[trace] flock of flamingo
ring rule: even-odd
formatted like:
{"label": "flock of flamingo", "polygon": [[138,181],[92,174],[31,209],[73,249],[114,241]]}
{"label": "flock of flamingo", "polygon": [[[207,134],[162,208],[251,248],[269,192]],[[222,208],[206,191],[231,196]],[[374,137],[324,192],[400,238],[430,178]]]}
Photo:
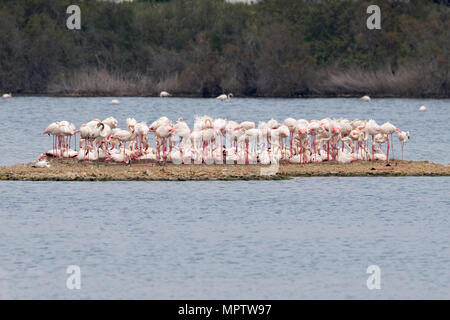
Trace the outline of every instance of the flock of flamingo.
{"label": "flock of flamingo", "polygon": [[[309,120],[288,118],[281,122],[274,119],[256,124],[250,121],[239,122],[206,116],[196,116],[192,131],[184,119],[180,118],[174,123],[166,117],[161,117],[148,126],[145,122],[139,122],[133,118],[126,119],[126,129],[118,129],[118,120],[110,116],[104,120],[94,119],[82,125],[78,130],[74,124],[67,121],[59,121],[50,124],[42,133],[53,137],[52,149],[40,155],[39,159],[43,161],[47,158],[73,158],[82,161],[92,161],[121,162],[129,164],[131,160],[148,160],[159,163],[188,164],[261,164],[265,165],[283,163],[301,164],[334,161],[340,163],[350,163],[358,160],[367,161],[384,161],[388,162],[394,147],[393,134],[397,134],[397,138],[400,142],[403,160],[403,147],[410,137],[409,131],[402,131],[389,122],[379,125],[373,120],[355,120],[325,118],[321,120]],[[154,135],[155,145],[151,145],[148,135]],[[382,144],[386,144],[386,152],[382,151]]]}

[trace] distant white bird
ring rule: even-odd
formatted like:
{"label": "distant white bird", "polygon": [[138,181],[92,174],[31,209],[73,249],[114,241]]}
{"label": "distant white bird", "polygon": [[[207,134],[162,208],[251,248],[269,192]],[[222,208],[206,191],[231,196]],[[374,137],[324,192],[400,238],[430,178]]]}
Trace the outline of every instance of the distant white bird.
{"label": "distant white bird", "polygon": [[50,168],[50,164],[44,159],[42,160],[41,160],[32,165],[32,167],[37,168]]}
{"label": "distant white bird", "polygon": [[166,91],[161,91],[160,93],[160,97],[164,98],[162,97],[168,97],[173,96],[171,94]]}
{"label": "distant white bird", "polygon": [[118,99],[113,99],[111,102],[111,104],[117,105],[121,103],[120,102]]}
{"label": "distant white bird", "polygon": [[427,110],[427,107],[423,105],[423,107],[422,105],[419,109],[419,111],[423,112]]}
{"label": "distant white bird", "polygon": [[364,96],[360,98],[362,100],[366,102],[371,102],[371,98],[367,95],[364,95]]}
{"label": "distant white bird", "polygon": [[12,94],[10,93],[6,94],[8,93],[6,93],[2,95],[2,98],[5,99],[12,98]]}
{"label": "distant white bird", "polygon": [[231,93],[227,94],[229,95],[223,94],[221,95],[216,98],[217,99],[221,101],[225,101],[230,100],[231,97],[233,97],[233,94]]}

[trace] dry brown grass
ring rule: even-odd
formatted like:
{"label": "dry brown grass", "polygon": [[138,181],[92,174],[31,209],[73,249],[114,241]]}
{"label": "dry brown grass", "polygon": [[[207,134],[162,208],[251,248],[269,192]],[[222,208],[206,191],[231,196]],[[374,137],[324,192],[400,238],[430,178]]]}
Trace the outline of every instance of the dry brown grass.
{"label": "dry brown grass", "polygon": [[446,82],[447,75],[444,70],[438,70],[434,64],[410,64],[401,66],[394,72],[388,67],[376,70],[349,69],[345,70],[340,70],[336,68],[329,68],[321,71],[322,77],[322,81],[315,86],[312,90],[315,94],[324,94],[328,95],[333,94],[346,94],[351,95],[370,94],[376,96],[402,96],[406,97],[429,96],[443,96],[448,95],[448,89],[443,86]]}
{"label": "dry brown grass", "polygon": [[70,77],[65,78],[56,83],[52,83],[48,89],[50,93],[76,95],[101,95],[124,96],[130,95],[135,96],[147,96],[156,94],[157,89],[152,80],[148,77],[137,73],[127,74],[112,73],[105,70],[94,70],[86,69],[75,73]]}
{"label": "dry brown grass", "polygon": [[[347,69],[342,69],[335,67],[328,67],[311,74],[307,74],[285,82],[278,79],[279,83],[275,86],[264,84],[268,79],[258,79],[258,96],[275,96],[285,97],[292,96],[292,90],[282,91],[275,89],[283,84],[302,82],[304,87],[314,96],[356,96],[365,94],[381,97],[444,97],[450,95],[450,73],[438,66],[433,61],[428,64],[421,63],[402,65],[395,72],[389,67],[373,70],[366,70],[353,68]],[[176,72],[166,74],[163,78],[135,73],[114,73],[106,70],[84,69],[54,82],[48,87],[48,93],[60,95],[91,96],[156,96],[163,90],[179,95],[202,95],[202,85],[206,80],[202,78],[202,73],[188,69],[181,73]],[[233,78],[223,76],[220,87],[234,87],[233,92],[239,95],[245,95],[244,88],[238,87]],[[208,80],[211,84],[214,80]]]}

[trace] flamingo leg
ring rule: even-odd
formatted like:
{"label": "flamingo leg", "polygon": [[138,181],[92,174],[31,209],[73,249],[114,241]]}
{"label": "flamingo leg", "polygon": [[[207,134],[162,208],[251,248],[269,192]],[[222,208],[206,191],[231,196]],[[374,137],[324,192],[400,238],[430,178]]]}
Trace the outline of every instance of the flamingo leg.
{"label": "flamingo leg", "polygon": [[392,140],[391,144],[392,158],[395,159],[394,154],[394,143],[393,136],[391,133],[391,142]]}
{"label": "flamingo leg", "polygon": [[372,162],[374,162],[374,154],[375,150],[374,141],[374,135],[371,136],[372,140]]}
{"label": "flamingo leg", "polygon": [[327,161],[329,161],[330,151],[330,143],[328,140],[327,145]]}
{"label": "flamingo leg", "polygon": [[386,159],[386,163],[389,163],[389,155],[390,143],[388,135],[387,137],[387,150]]}

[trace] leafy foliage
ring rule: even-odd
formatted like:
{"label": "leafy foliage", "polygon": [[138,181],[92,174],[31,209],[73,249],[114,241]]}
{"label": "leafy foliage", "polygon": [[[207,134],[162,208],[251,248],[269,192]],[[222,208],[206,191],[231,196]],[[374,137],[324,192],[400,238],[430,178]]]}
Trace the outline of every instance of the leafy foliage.
{"label": "leafy foliage", "polygon": [[[73,3],[68,0],[1,0],[0,8],[0,88],[3,92],[91,94],[128,94],[151,95],[161,90],[169,90],[177,94],[210,96],[229,91],[242,95],[259,96],[333,95],[369,93],[375,95],[450,96],[450,2],[433,0],[382,1],[382,30],[367,30],[366,25],[368,1],[339,0],[331,1],[296,0],[266,0],[254,5],[230,4],[220,0],[182,0],[162,1],[150,0],[117,4],[101,1],[81,1],[82,30],[74,31],[66,29],[66,8]],[[120,83],[138,82],[119,90]]]}

